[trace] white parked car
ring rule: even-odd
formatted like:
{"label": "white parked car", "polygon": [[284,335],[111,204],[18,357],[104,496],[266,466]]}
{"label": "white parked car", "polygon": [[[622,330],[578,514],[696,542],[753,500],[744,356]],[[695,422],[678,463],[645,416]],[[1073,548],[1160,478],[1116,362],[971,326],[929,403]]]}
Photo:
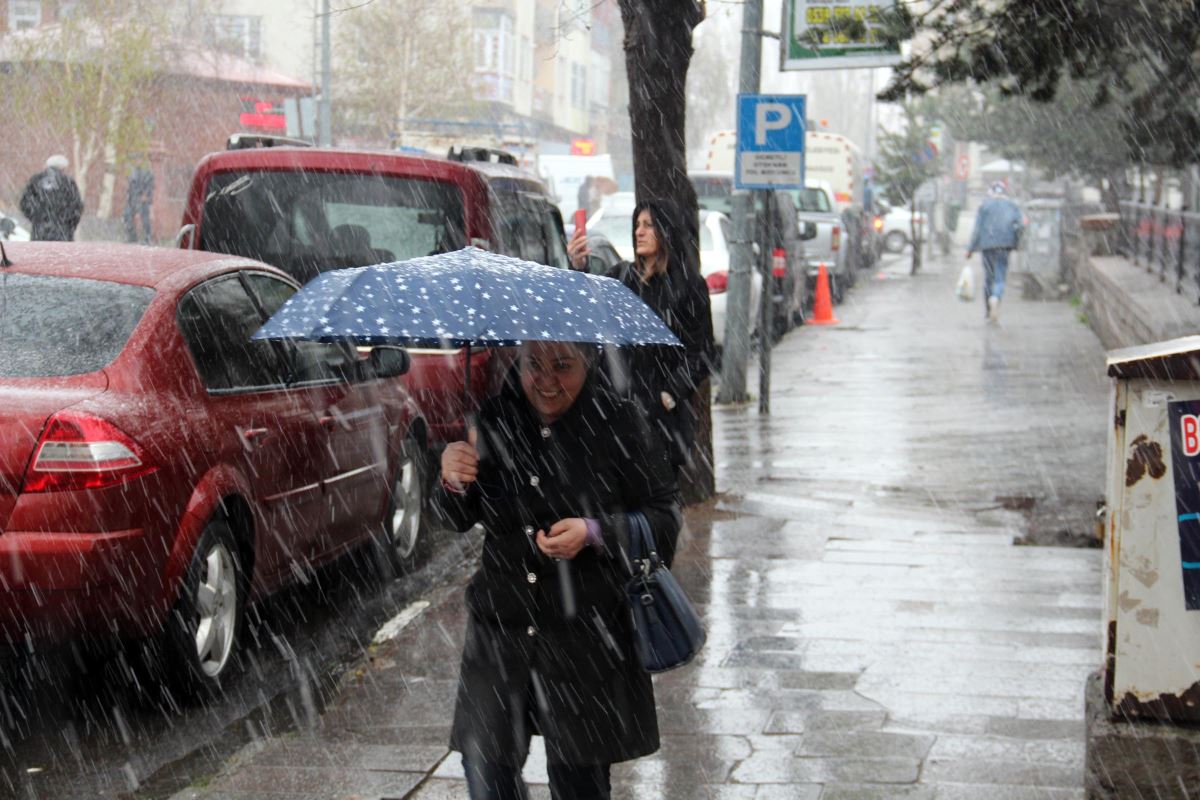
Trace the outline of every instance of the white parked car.
{"label": "white parked car", "polygon": [[634,257],[632,238],[632,205],[627,210],[623,204],[608,206],[603,206],[590,217],[586,224],[586,230],[589,236],[596,234],[604,236],[624,261],[632,261]]}
{"label": "white parked car", "polygon": [[[884,248],[889,252],[896,253],[900,252],[911,243],[913,214],[910,208],[906,206],[898,206],[889,210],[882,216],[883,227],[880,233],[884,238]],[[926,234],[924,229],[925,221],[925,215],[921,212],[916,212],[915,216],[919,234],[923,240]]]}
{"label": "white parked car", "polygon": [[16,218],[0,212],[0,239],[11,241],[30,241],[30,235],[29,231],[18,223]]}
{"label": "white parked car", "polygon": [[[732,236],[732,224],[725,214],[715,211],[701,210],[700,215],[700,259],[701,273],[708,287],[715,345],[723,349],[727,310],[727,296],[730,262],[730,253],[728,243]],[[748,332],[752,334],[757,328],[758,314],[762,293],[762,276],[757,270],[752,273],[751,294],[751,318]]]}

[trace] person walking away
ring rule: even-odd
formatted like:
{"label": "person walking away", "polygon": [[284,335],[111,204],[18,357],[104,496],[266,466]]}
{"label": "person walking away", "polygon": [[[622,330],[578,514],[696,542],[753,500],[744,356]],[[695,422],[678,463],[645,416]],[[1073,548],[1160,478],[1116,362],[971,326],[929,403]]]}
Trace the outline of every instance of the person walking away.
{"label": "person walking away", "polygon": [[31,239],[38,241],[72,241],[82,214],[83,204],[76,182],[66,173],[69,163],[64,155],[52,155],[46,160],[45,169],[30,178],[21,197],[19,205],[21,212],[32,223]]}
{"label": "person walking away", "polygon": [[997,182],[989,187],[988,197],[977,213],[967,253],[968,261],[974,252],[981,252],[984,270],[984,297],[986,319],[993,322],[998,320],[999,305],[1004,293],[1010,252],[1018,247],[1023,229],[1022,213],[1016,204],[1007,197],[1007,189],[1003,183]]}
{"label": "person walking away", "polygon": [[447,527],[461,532],[480,522],[485,532],[481,563],[466,589],[468,617],[450,745],[461,752],[471,800],[508,800],[528,797],[521,773],[533,733],[545,738],[551,796],[559,800],[605,800],[611,796],[610,764],[650,754],[660,746],[652,683],[635,651],[632,623],[624,595],[629,512],[642,512],[650,525],[659,555],[671,562],[682,521],[670,466],[635,406],[608,390],[595,374],[601,351],[595,346],[560,342],[525,342],[499,393],[484,404],[465,442],[450,443],[441,456],[441,485],[433,492],[431,509]]}
{"label": "person walking away", "polygon": [[[681,341],[685,347],[640,346],[617,351],[607,361],[608,377],[617,392],[638,403],[666,448],[676,469],[690,467],[697,420],[692,401],[699,386],[710,373],[715,351],[708,288],[698,272],[687,269],[684,254],[685,244],[682,221],[673,204],[665,201],[640,202],[632,213],[635,260],[616,265],[607,276],[620,280],[653,309]],[[574,269],[587,269],[587,239],[576,231],[569,244],[571,264]]]}
{"label": "person walking away", "polygon": [[[151,238],[151,210],[155,186],[154,175],[143,162],[137,165],[130,174],[127,183],[126,200],[123,218],[128,242],[139,242],[149,245]],[[141,230],[139,235],[138,227],[139,219]]]}

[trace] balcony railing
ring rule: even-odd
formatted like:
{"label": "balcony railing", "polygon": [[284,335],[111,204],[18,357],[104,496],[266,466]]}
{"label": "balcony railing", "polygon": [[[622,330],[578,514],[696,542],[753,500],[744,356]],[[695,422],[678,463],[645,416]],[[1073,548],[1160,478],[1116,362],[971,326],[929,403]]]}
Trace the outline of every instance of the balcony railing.
{"label": "balcony railing", "polygon": [[1184,211],[1170,210],[1144,203],[1122,202],[1120,206],[1121,232],[1118,245],[1121,252],[1138,266],[1157,276],[1166,285],[1200,305],[1200,214]]}

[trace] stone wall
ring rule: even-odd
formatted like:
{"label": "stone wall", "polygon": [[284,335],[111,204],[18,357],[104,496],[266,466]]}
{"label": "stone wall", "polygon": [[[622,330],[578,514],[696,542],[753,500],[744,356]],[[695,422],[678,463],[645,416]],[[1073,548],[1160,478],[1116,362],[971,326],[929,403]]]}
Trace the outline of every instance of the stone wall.
{"label": "stone wall", "polygon": [[1186,296],[1174,292],[1170,276],[1165,281],[1156,273],[1151,273],[1121,255],[1092,255],[1098,248],[1083,234],[1064,236],[1063,245],[1064,268],[1070,282],[1081,299],[1090,325],[1107,349],[1128,347],[1200,333],[1200,308]]}

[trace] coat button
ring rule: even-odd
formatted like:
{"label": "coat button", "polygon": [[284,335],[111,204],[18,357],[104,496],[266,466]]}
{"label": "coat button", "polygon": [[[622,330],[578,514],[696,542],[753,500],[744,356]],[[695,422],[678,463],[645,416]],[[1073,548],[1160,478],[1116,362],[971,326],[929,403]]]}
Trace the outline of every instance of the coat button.
{"label": "coat button", "polygon": [[535,535],[535,531],[534,526],[526,525],[523,530],[526,536],[532,537]]}
{"label": "coat button", "polygon": [[528,583],[532,584],[536,584],[538,579],[536,574],[530,571],[527,575],[527,579]]}
{"label": "coat button", "polygon": [[546,439],[550,438],[551,432],[548,427],[543,426],[540,432],[542,437]]}
{"label": "coat button", "polygon": [[540,478],[536,475],[530,476],[529,482],[532,487],[538,487],[540,484]]}
{"label": "coat button", "polygon": [[528,636],[531,637],[535,636],[537,632],[535,626],[529,626],[526,631]]}

